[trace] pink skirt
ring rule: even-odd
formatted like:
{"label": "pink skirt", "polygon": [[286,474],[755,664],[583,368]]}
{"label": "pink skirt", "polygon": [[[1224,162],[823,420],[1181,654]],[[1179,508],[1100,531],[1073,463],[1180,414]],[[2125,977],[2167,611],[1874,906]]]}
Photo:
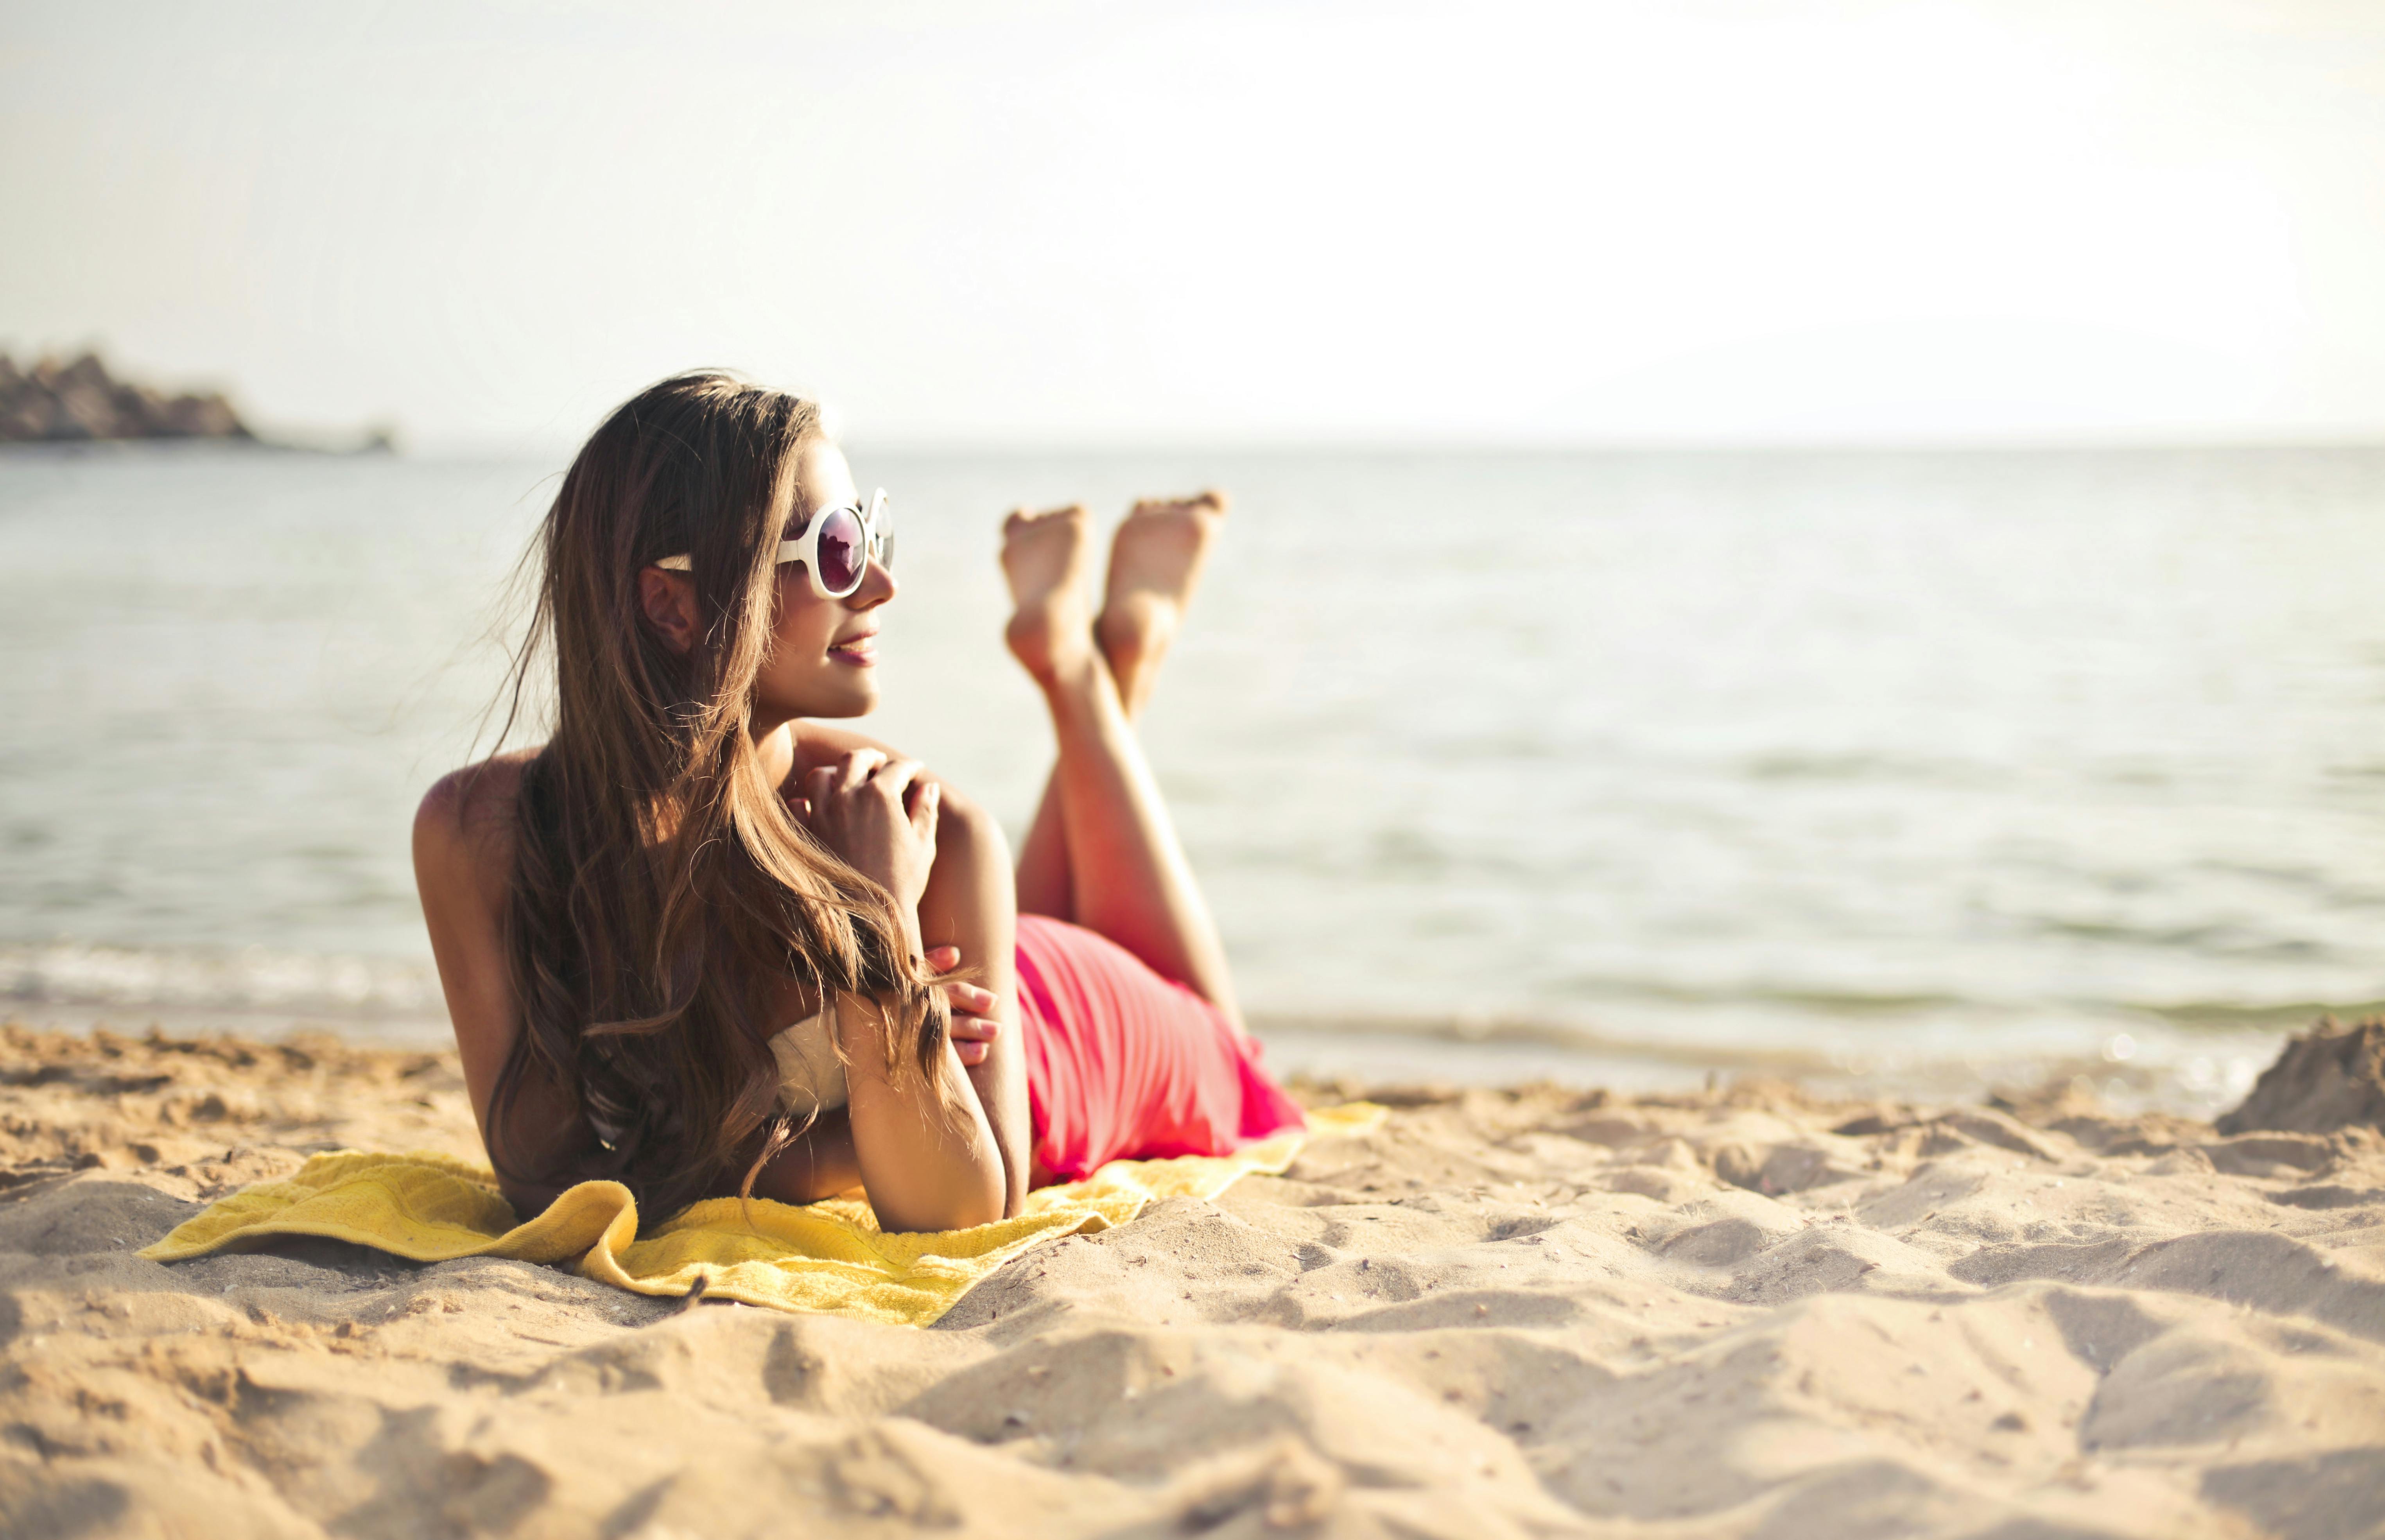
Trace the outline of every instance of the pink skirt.
{"label": "pink skirt", "polygon": [[1020,1010],[1034,1133],[1033,1159],[1038,1182],[1077,1181],[1110,1159],[1226,1154],[1249,1142],[1305,1125],[1302,1110],[1262,1069],[1260,1045],[1240,1033],[1217,1009],[1182,984],[1163,978],[1124,948],[1091,931],[1046,916],[1020,915],[1017,946]]}

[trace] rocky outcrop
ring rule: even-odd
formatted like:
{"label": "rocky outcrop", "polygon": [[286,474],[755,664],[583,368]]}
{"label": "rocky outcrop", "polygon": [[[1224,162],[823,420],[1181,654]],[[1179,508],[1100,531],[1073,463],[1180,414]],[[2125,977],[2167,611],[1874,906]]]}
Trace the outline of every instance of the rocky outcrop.
{"label": "rocky outcrop", "polygon": [[67,363],[45,357],[22,369],[6,355],[0,355],[0,443],[173,438],[251,439],[255,437],[222,394],[169,395],[148,386],[117,380],[95,354],[87,353]]}
{"label": "rocky outcrop", "polygon": [[2240,1107],[2216,1121],[2223,1135],[2270,1130],[2325,1134],[2352,1125],[2385,1128],[2385,1020],[2370,1020],[2347,1028],[2328,1018],[2291,1041]]}

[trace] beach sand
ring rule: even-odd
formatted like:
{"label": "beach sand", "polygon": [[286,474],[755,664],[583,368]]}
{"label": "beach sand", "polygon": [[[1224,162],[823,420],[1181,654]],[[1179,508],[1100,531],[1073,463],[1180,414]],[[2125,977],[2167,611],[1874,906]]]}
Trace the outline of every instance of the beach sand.
{"label": "beach sand", "polygon": [[1829,1536],[2327,1536],[2379,1534],[2385,1518],[2385,1139],[2369,1128],[2234,1133],[2168,1117],[2109,1117],[2067,1091],[1980,1108],[1824,1103],[1786,1085],[1743,1085],[1704,1096],[1629,1097],[1553,1089],[1373,1092],[1395,1108],[1380,1133],[1316,1144],[1283,1178],[1248,1178],[1217,1203],[1165,1201],[1128,1226],[1055,1243],[1012,1262],[927,1332],[626,1296],[557,1270],[489,1259],[418,1267],[326,1241],[161,1267],[131,1254],[216,1197],[336,1146],[479,1154],[455,1060],[304,1039],[280,1045],[8,1030],[0,1060],[0,1534],[22,1539],[94,1535],[601,1536],[612,1540],[818,1534]]}

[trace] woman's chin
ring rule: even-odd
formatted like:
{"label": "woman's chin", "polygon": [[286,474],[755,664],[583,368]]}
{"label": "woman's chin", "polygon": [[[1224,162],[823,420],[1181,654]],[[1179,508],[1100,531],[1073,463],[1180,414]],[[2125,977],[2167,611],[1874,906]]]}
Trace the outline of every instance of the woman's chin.
{"label": "woman's chin", "polygon": [[865,716],[875,710],[880,700],[875,680],[865,677],[857,680],[836,682],[834,687],[815,687],[771,699],[772,692],[757,695],[757,706],[780,717],[818,720],[834,720]]}
{"label": "woman's chin", "polygon": [[874,711],[880,702],[876,684],[872,681],[865,687],[821,693],[819,704],[803,714],[811,718],[840,719],[865,716]]}

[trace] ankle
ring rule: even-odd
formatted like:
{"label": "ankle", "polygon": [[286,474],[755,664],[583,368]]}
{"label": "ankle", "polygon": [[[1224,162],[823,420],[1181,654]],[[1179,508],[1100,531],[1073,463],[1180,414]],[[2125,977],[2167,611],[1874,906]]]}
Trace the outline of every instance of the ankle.
{"label": "ankle", "polygon": [[1115,658],[1106,659],[1110,680],[1119,704],[1130,722],[1137,720],[1151,692],[1149,675],[1132,669],[1121,669]]}
{"label": "ankle", "polygon": [[1116,685],[1121,702],[1132,716],[1147,695],[1172,633],[1172,617],[1153,605],[1121,606],[1115,603],[1106,606],[1094,623],[1095,641]]}
{"label": "ankle", "polygon": [[1039,688],[1055,707],[1065,701],[1080,699],[1095,692],[1120,694],[1107,664],[1099,650],[1089,646],[1049,653],[1028,670]]}
{"label": "ankle", "polygon": [[1105,648],[1102,657],[1111,684],[1119,701],[1130,719],[1137,713],[1147,692],[1144,674],[1139,658],[1119,654]]}

